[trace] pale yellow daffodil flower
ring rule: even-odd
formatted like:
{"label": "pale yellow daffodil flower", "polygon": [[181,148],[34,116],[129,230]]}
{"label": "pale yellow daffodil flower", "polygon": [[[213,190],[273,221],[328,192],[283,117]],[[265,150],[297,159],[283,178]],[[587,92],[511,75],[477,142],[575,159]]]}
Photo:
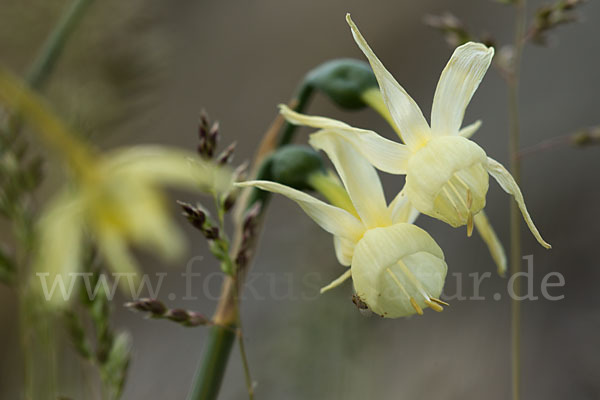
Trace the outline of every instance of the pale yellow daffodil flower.
{"label": "pale yellow daffodil flower", "polygon": [[[48,107],[43,100],[9,74],[0,70],[0,99],[34,127],[44,143],[67,164],[71,178],[46,206],[41,215],[37,227],[37,246],[33,261],[33,272],[47,275],[51,284],[59,275],[68,282],[69,274],[81,272],[85,237],[90,238],[114,272],[135,274],[134,279],[139,279],[137,264],[129,251],[129,245],[137,245],[151,250],[169,259],[182,253],[184,240],[172,221],[166,208],[162,189],[163,185],[215,193],[224,193],[232,187],[232,175],[230,171],[200,159],[195,153],[151,145],[136,146],[99,153],[84,144]],[[67,301],[56,290],[50,301],[55,306],[63,305]],[[40,288],[40,281],[32,274],[32,288]]]}
{"label": "pale yellow daffodil flower", "polygon": [[[343,122],[323,117],[302,115],[291,110],[286,105],[280,105],[281,114],[292,124],[303,125],[328,131],[335,135],[335,139],[339,141],[346,141],[354,146],[362,154],[371,153],[371,159],[377,158],[381,162],[393,163],[398,152],[404,151],[403,145],[380,137],[374,132],[351,127]],[[504,249],[496,234],[490,224],[483,210],[474,216],[474,224],[488,248],[498,268],[498,273],[504,277],[507,267],[507,262]],[[413,206],[414,220],[418,216],[419,212]],[[400,196],[406,196],[406,189],[400,192]],[[347,140],[349,135],[355,140]]]}
{"label": "pale yellow daffodil flower", "polygon": [[237,184],[241,186],[253,186],[268,191],[281,194],[293,200],[319,225],[334,236],[334,244],[337,258],[342,265],[351,267],[343,274],[321,290],[323,292],[337,286],[351,277],[357,295],[374,312],[386,318],[393,318],[423,313],[423,308],[429,307],[439,312],[446,303],[438,299],[442,291],[447,270],[443,252],[427,232],[412,224],[418,214],[407,200],[402,192],[387,206],[380,180],[375,169],[349,142],[338,139],[336,133],[324,130],[310,137],[310,145],[327,153],[339,174],[349,202],[340,201],[340,206],[328,204],[303,192],[275,182],[265,181],[251,181]]}
{"label": "pale yellow daffodil flower", "polygon": [[381,94],[393,126],[400,136],[404,144],[387,140],[372,131],[354,128],[341,122],[326,118],[301,116],[284,108],[283,113],[290,122],[327,130],[351,145],[377,168],[388,173],[406,175],[405,194],[412,205],[422,213],[444,221],[455,228],[466,224],[470,235],[474,222],[478,225],[496,260],[505,264],[505,259],[485,216],[481,214],[486,202],[489,174],[495,178],[505,192],[513,195],[530,230],[541,245],[547,248],[552,247],[542,239],[527,210],[520,189],[511,175],[501,164],[486,155],[484,150],[468,138],[479,128],[480,121],[460,130],[466,108],[491,62],[495,50],[478,43],[468,43],[457,48],[441,75],[434,98],[430,126],[414,101],[383,66],[348,15],[347,20],[357,43],[368,59],[379,83]]}

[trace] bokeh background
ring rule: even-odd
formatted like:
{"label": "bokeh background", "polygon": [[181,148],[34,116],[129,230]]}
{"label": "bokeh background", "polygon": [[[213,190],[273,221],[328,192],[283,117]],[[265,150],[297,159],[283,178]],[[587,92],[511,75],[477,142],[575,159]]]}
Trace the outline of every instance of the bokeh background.
{"label": "bokeh background", "polygon": [[[199,114],[202,108],[221,121],[222,143],[237,141],[236,162],[250,159],[260,138],[276,114],[276,104],[288,101],[306,71],[336,56],[362,58],[343,17],[349,11],[380,58],[428,115],[438,77],[451,53],[440,34],[422,24],[423,15],[451,10],[474,32],[492,34],[499,43],[512,40],[513,10],[491,1],[289,1],[131,1],[105,0],[95,2],[68,48],[46,92],[63,115],[84,130],[99,147],[152,142],[194,148]],[[382,398],[506,399],[510,395],[509,308],[505,279],[499,277],[483,243],[476,234],[468,240],[464,229],[455,229],[424,216],[417,221],[444,249],[450,269],[446,292],[456,293],[458,280],[450,274],[461,273],[463,294],[472,295],[471,273],[490,271],[493,275],[481,285],[481,295],[487,300],[455,301],[441,314],[427,312],[424,317],[390,320],[362,316],[351,302],[351,284],[318,297],[318,288],[342,273],[335,259],[331,239],[287,199],[275,198],[268,212],[265,229],[243,305],[243,321],[249,359],[258,399],[343,399]],[[523,254],[534,256],[533,286],[538,297],[543,276],[552,271],[563,273],[567,285],[552,292],[566,295],[562,301],[525,301],[523,305],[523,399],[600,399],[600,353],[597,337],[600,325],[598,241],[600,237],[600,149],[562,147],[529,156],[523,160],[522,189],[537,226],[554,248],[547,252],[523,229]],[[598,96],[600,85],[600,3],[591,0],[580,10],[581,21],[553,33],[548,47],[526,47],[521,92],[522,147],[600,123]],[[148,321],[120,306],[126,299],[115,299],[115,326],[132,333],[134,357],[123,399],[184,399],[190,386],[207,331],[202,328],[186,329],[164,321]],[[23,72],[67,1],[61,0],[0,0],[0,62],[17,72]],[[189,258],[204,257],[193,266],[208,279],[193,281],[197,301],[184,300],[185,282],[181,275],[188,260],[169,266],[140,254],[147,273],[169,272],[158,297],[172,306],[212,313],[219,287],[218,266],[209,256],[203,239],[185,224],[173,202],[172,210],[189,236]],[[497,73],[490,69],[466,113],[466,122],[483,119],[483,126],[474,138],[492,157],[507,165],[507,130],[506,87]],[[0,399],[19,399],[17,308],[13,291],[0,286]],[[308,112],[335,117],[393,138],[393,131],[373,111],[341,112],[324,97],[316,97]],[[74,399],[89,398],[83,376],[94,372],[81,364],[68,348],[62,353],[60,371],[66,394]],[[508,244],[508,196],[492,182],[486,210],[503,243]],[[239,352],[235,348],[224,384],[221,399],[244,399],[245,391]],[[382,176],[389,198],[403,185],[399,177]],[[196,201],[189,193],[173,193],[173,198]],[[298,142],[306,141],[308,131],[300,131]],[[50,167],[47,187],[56,179]],[[543,3],[530,1],[531,11]]]}

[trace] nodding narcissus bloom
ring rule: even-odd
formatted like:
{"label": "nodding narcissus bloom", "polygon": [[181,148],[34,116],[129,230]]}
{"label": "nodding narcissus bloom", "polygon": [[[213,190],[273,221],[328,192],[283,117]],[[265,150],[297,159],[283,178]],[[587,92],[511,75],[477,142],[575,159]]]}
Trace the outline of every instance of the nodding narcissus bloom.
{"label": "nodding narcissus bloom", "polygon": [[[87,236],[91,239],[112,270],[122,273],[137,273],[137,264],[127,249],[130,244],[143,246],[169,259],[181,253],[184,240],[173,223],[165,206],[162,189],[163,185],[215,193],[224,193],[232,187],[232,175],[227,168],[219,168],[190,152],[151,145],[129,147],[100,154],[79,141],[61,120],[53,114],[41,99],[9,74],[0,70],[0,99],[34,127],[41,140],[65,162],[72,178],[49,202],[41,214],[37,227],[37,247],[32,271],[47,275],[51,286],[57,276],[77,273],[82,269],[84,243]],[[50,302],[57,307],[67,301],[55,290]],[[40,281],[34,275],[31,286],[36,290],[40,288]]]}
{"label": "nodding narcissus bloom", "polygon": [[491,62],[495,50],[478,43],[469,42],[457,48],[442,73],[434,97],[430,127],[418,106],[387,70],[373,52],[348,14],[347,19],[356,42],[367,57],[379,83],[381,94],[394,126],[404,144],[388,140],[371,131],[353,128],[341,122],[321,117],[307,117],[292,112],[284,108],[283,113],[291,122],[326,130],[337,135],[339,139],[351,144],[378,169],[389,173],[406,175],[405,193],[411,204],[422,213],[444,221],[454,227],[467,225],[469,236],[472,230],[474,218],[485,207],[490,173],[505,191],[513,195],[530,230],[541,245],[547,248],[552,247],[542,239],[527,210],[520,189],[511,175],[501,164],[486,155],[484,150],[468,138],[479,128],[480,121],[461,129],[465,110]]}
{"label": "nodding narcissus bloom", "polygon": [[337,201],[335,205],[326,203],[303,192],[275,182],[265,181],[250,181],[237,184],[241,186],[253,186],[268,191],[281,194],[293,200],[319,225],[334,236],[334,244],[337,258],[341,264],[350,268],[330,284],[323,288],[322,292],[337,286],[351,277],[357,295],[372,311],[386,318],[393,318],[423,313],[423,308],[428,307],[442,312],[442,305],[448,305],[438,298],[442,291],[447,270],[443,252],[427,232],[412,224],[418,214],[401,193],[387,206],[382,187],[376,171],[348,142],[339,140],[334,132],[323,131],[311,136],[310,143],[313,147],[324,151],[332,161],[343,183],[344,194],[350,201]]}
{"label": "nodding narcissus bloom", "polygon": [[[303,115],[290,110],[286,105],[280,105],[281,112],[290,123],[307,126],[315,128],[321,128],[321,130],[313,135],[317,135],[322,132],[326,131],[335,136],[335,140],[353,145],[356,150],[364,154],[370,152],[372,160],[376,155],[381,160],[387,160],[387,162],[392,162],[398,151],[403,149],[401,144],[390,141],[377,136],[377,134],[371,131],[354,128],[342,122],[327,118]],[[506,256],[503,247],[490,224],[483,210],[482,210],[473,217],[474,224],[487,246],[494,260],[498,267],[498,273],[503,276],[506,272],[507,264]],[[357,143],[347,139],[344,135],[349,133],[353,135],[358,135],[356,138],[363,141]],[[410,203],[405,189],[400,192],[399,197],[403,197],[405,202]],[[419,211],[413,208],[414,216],[413,221],[418,216]],[[379,138],[376,140],[369,140],[375,137]]]}

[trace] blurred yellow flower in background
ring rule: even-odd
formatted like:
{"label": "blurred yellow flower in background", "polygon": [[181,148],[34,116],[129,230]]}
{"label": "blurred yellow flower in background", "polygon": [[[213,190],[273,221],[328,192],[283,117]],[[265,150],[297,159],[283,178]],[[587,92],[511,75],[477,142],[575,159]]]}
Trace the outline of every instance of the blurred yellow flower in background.
{"label": "blurred yellow flower in background", "polygon": [[[229,170],[201,159],[194,153],[160,146],[144,145],[114,150],[103,154],[98,154],[79,140],[40,98],[8,73],[0,70],[0,99],[34,127],[45,143],[68,165],[71,178],[46,206],[39,219],[37,230],[37,250],[34,257],[33,272],[49,273],[51,283],[58,276],[81,271],[84,242],[88,235],[113,271],[125,273],[138,273],[137,265],[128,248],[130,244],[141,246],[169,259],[181,254],[185,242],[171,220],[165,205],[162,189],[163,185],[213,193],[225,193],[231,188],[233,176]],[[55,305],[63,304],[65,300],[56,291],[51,300]],[[40,287],[39,282],[34,282],[33,287]]]}

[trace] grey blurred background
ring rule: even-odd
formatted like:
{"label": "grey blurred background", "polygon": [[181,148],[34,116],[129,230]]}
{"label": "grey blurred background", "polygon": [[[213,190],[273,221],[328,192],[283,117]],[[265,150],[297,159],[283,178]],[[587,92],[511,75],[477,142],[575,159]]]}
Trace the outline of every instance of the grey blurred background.
{"label": "grey blurred background", "polygon": [[[101,147],[150,142],[193,148],[200,109],[221,121],[222,143],[237,141],[236,161],[248,160],[276,112],[276,104],[289,101],[304,72],[333,57],[362,57],[343,18],[349,11],[376,53],[428,116],[437,79],[451,52],[440,35],[422,24],[423,15],[451,10],[475,32],[489,32],[500,42],[512,40],[512,9],[489,1],[280,1],[109,1],[95,2],[64,57],[47,92],[61,112],[91,135],[93,141]],[[242,309],[249,360],[258,399],[336,399],[387,398],[504,399],[510,396],[509,315],[506,280],[496,276],[494,264],[480,238],[423,216],[417,223],[429,232],[445,251],[449,268],[446,293],[457,293],[457,279],[450,274],[461,273],[464,295],[473,294],[470,273],[488,271],[493,275],[481,285],[482,301],[455,301],[442,313],[426,312],[424,317],[390,320],[362,316],[351,302],[351,284],[318,297],[318,288],[343,272],[334,257],[330,235],[321,230],[290,201],[277,197],[272,203]],[[542,277],[552,271],[563,273],[567,285],[550,293],[565,294],[564,300],[523,302],[523,399],[600,399],[599,298],[595,285],[599,278],[598,243],[600,236],[600,148],[576,149],[564,146],[554,150],[532,155],[523,161],[523,193],[537,226],[554,248],[546,252],[523,228],[523,253],[534,256],[534,289],[539,297]],[[600,4],[592,0],[581,9],[582,22],[555,31],[548,47],[526,47],[521,94],[522,148],[600,122],[598,95],[600,84]],[[124,399],[183,399],[189,389],[207,332],[202,328],[186,329],[164,321],[149,321],[120,307],[125,298],[115,299],[115,326],[133,334],[134,357]],[[0,0],[0,56],[2,64],[22,73],[67,1]],[[159,297],[170,305],[212,314],[219,286],[218,267],[208,254],[202,238],[182,222],[189,238],[189,258],[204,256],[193,268],[211,278],[193,282],[196,301],[184,301],[185,281],[181,276],[187,260],[168,266],[140,254],[148,273],[168,272]],[[474,139],[493,157],[507,165],[506,87],[496,72],[490,69],[467,111],[465,121],[484,120]],[[12,292],[0,286],[0,399],[16,399],[20,375],[18,366],[17,306]],[[307,112],[335,117],[393,138],[392,130],[372,111],[348,113],[337,110],[326,98],[317,97]],[[82,379],[89,371],[66,348],[60,371],[67,396],[88,399]],[[491,182],[486,210],[503,243],[508,246],[508,196]],[[233,351],[221,398],[236,399],[245,397],[243,373],[237,348]],[[399,177],[382,176],[390,199],[403,184]],[[178,192],[173,198],[196,201],[192,195]],[[298,142],[305,141],[307,131],[300,131]],[[531,0],[530,10],[543,3]]]}

